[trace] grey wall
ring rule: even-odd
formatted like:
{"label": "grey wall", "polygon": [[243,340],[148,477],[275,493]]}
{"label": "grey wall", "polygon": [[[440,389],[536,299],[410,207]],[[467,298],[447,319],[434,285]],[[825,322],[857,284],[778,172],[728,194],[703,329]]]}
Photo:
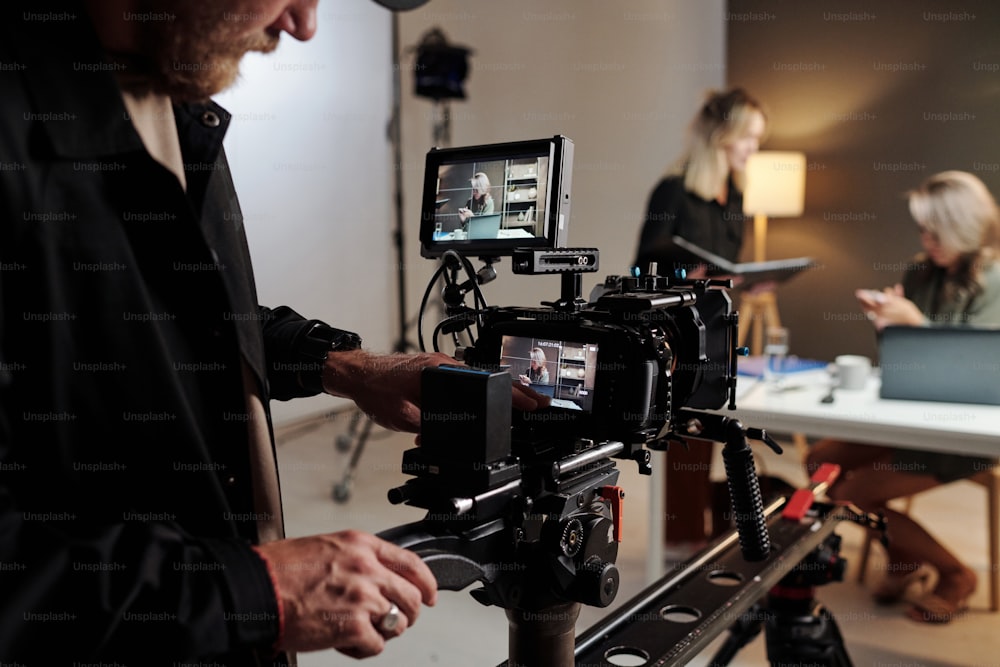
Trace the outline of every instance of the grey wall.
{"label": "grey wall", "polygon": [[[633,258],[647,198],[663,171],[681,149],[684,129],[706,90],[724,83],[724,26],[722,0],[694,2],[575,0],[476,2],[433,0],[419,9],[401,14],[402,46],[415,47],[429,28],[440,27],[451,43],[473,48],[466,88],[468,100],[451,102],[453,146],[542,138],[562,133],[574,141],[573,200],[568,244],[600,248],[602,271],[585,279],[585,293],[606,274],[624,272]],[[414,312],[436,263],[420,257],[417,232],[425,154],[432,146],[433,101],[413,95],[413,52],[402,59],[405,213],[408,221],[406,272],[410,313]],[[484,289],[491,305],[531,305],[558,297],[558,278],[512,276],[507,259],[497,266],[498,279]],[[428,320],[428,333],[438,319]]]}
{"label": "grey wall", "polygon": [[763,148],[805,151],[809,163],[805,213],[801,219],[773,219],[769,226],[768,258],[813,255],[823,267],[794,279],[777,292],[783,322],[791,328],[791,352],[827,360],[840,353],[876,354],[873,329],[860,315],[853,294],[855,287],[879,288],[895,283],[920,245],[915,226],[908,213],[904,193],[932,173],[951,168],[977,173],[997,197],[1000,190],[1000,4],[978,0],[888,0],[860,3],[729,0],[726,16],[728,81],[745,86],[770,106],[773,129]]}

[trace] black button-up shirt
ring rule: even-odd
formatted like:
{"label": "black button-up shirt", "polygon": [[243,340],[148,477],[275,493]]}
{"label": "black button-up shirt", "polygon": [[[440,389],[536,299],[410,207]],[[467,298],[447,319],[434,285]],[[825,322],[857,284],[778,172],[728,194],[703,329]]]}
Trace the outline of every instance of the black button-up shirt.
{"label": "black button-up shirt", "polygon": [[267,570],[249,547],[257,538],[248,456],[247,414],[241,366],[250,366],[264,400],[309,395],[295,377],[303,364],[296,340],[313,324],[286,308],[271,310],[258,306],[240,210],[221,145],[230,115],[214,103],[174,107],[187,183],[186,192],[171,172],[150,157],[130,121],[113,72],[104,58],[84,10],[61,10],[62,19],[34,16],[54,12],[14,3],[0,11],[0,389],[0,657],[7,662],[56,665],[97,660],[152,665],[209,657],[228,664],[256,664],[277,636],[277,607]]}

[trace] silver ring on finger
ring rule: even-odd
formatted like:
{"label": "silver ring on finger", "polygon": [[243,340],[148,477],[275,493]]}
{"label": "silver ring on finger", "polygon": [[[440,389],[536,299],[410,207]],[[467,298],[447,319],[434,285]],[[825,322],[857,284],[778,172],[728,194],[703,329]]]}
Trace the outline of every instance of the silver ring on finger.
{"label": "silver ring on finger", "polygon": [[387,613],[382,616],[377,625],[378,629],[384,633],[393,633],[399,625],[401,616],[401,612],[398,606],[393,603]]}

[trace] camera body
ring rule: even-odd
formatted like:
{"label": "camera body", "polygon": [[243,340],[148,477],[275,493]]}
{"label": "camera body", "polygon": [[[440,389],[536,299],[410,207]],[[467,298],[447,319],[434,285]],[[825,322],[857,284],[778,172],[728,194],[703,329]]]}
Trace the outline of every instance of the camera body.
{"label": "camera body", "polygon": [[[732,398],[735,374],[736,319],[728,293],[710,281],[672,280],[658,276],[608,277],[592,304],[566,299],[539,308],[488,308],[483,314],[477,342],[464,350],[465,365],[424,370],[421,446],[404,452],[403,471],[413,477],[389,493],[390,501],[428,509],[421,529],[434,535],[419,541],[427,552],[448,552],[451,570],[435,570],[440,585],[460,588],[478,578],[488,585],[472,594],[480,601],[510,609],[543,609],[569,601],[604,607],[614,599],[620,579],[615,565],[621,533],[623,491],[617,486],[619,474],[614,459],[634,459],[645,473],[649,473],[649,447],[665,446],[685,420],[680,413],[688,407],[719,408]],[[547,351],[545,365],[552,364],[545,384],[537,371],[530,386],[551,396],[552,406],[528,412],[511,411],[511,387],[539,365],[534,350]],[[390,534],[392,541],[410,547],[404,535]],[[468,563],[477,563],[474,576],[467,573]]]}
{"label": "camera body", "polygon": [[727,401],[735,384],[736,319],[729,293],[708,281],[689,281],[653,276],[608,276],[597,299],[577,309],[541,308],[494,308],[486,311],[476,344],[464,352],[464,361],[471,366],[497,371],[507,370],[513,381],[523,380],[533,358],[525,349],[545,358],[549,382],[525,381],[532,389],[551,396],[551,408],[516,414],[511,437],[516,441],[592,439],[625,443],[630,457],[638,446],[654,443],[667,435],[680,408],[720,409]]}

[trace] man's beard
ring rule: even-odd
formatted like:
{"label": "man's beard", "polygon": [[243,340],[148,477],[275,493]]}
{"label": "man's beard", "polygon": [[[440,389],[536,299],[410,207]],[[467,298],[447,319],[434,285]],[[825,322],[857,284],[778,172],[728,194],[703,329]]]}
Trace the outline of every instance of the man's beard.
{"label": "man's beard", "polygon": [[238,13],[225,12],[209,0],[174,0],[167,9],[159,2],[151,1],[144,4],[158,6],[149,10],[174,16],[174,20],[148,21],[142,27],[141,52],[138,62],[127,58],[128,72],[122,79],[122,86],[136,94],[156,93],[163,94],[178,102],[197,102],[204,101],[233,84],[238,77],[240,60],[248,51],[271,52],[277,47],[279,36],[261,32],[248,35],[241,34],[245,27]]}

